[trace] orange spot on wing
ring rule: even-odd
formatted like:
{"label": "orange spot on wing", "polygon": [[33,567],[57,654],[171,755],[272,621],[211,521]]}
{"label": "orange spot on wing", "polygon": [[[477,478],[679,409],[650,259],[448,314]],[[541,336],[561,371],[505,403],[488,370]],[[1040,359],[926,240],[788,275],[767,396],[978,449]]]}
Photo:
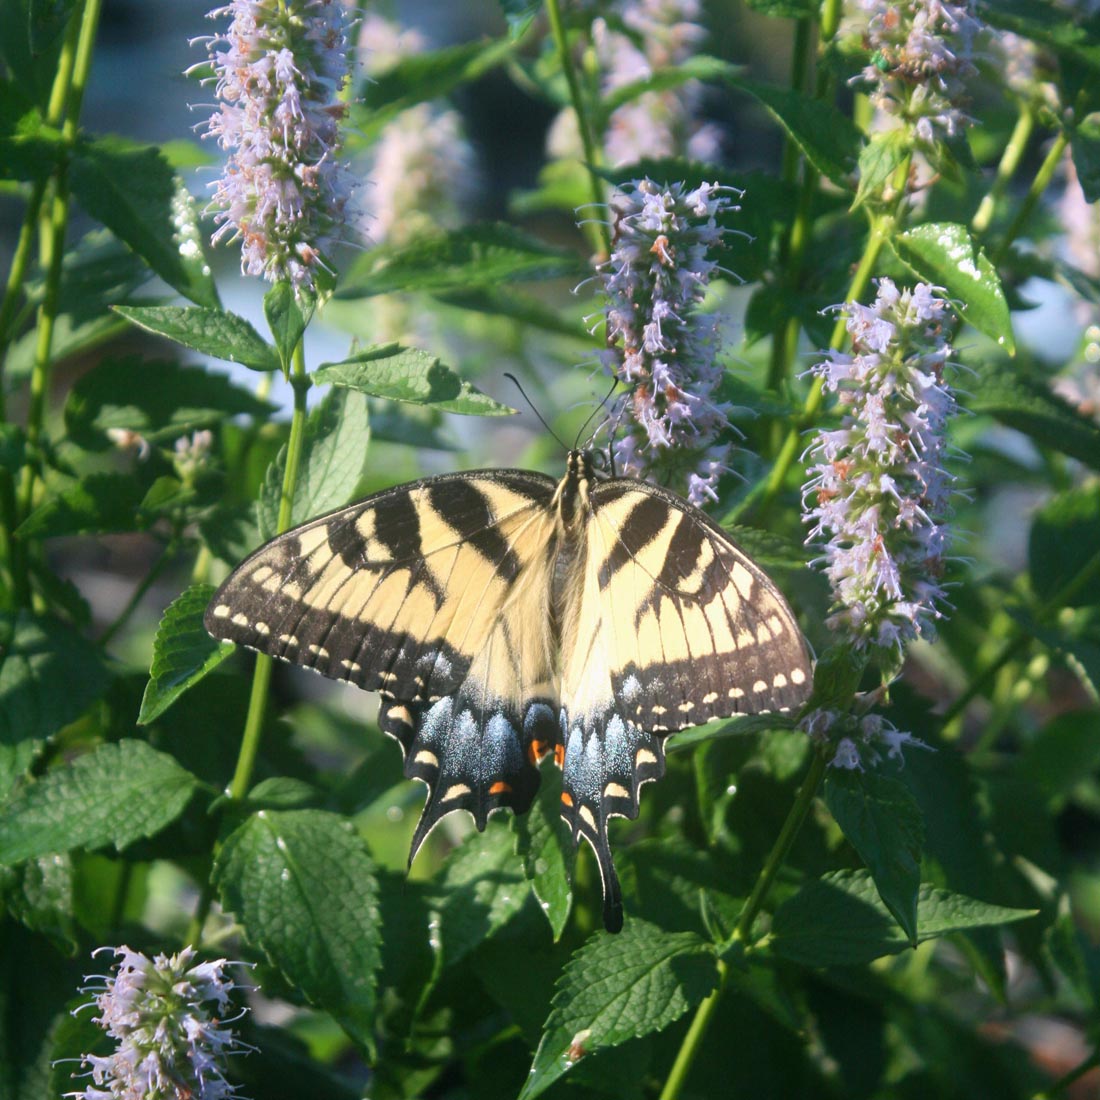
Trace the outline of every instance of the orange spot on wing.
{"label": "orange spot on wing", "polygon": [[501,781],[497,781],[492,784],[489,790],[490,795],[508,793],[512,791],[512,787],[508,783]]}
{"label": "orange spot on wing", "polygon": [[555,745],[554,750],[554,759],[555,763],[558,767],[562,767],[564,763],[565,753],[565,748],[563,744],[560,743]]}
{"label": "orange spot on wing", "polygon": [[573,807],[573,800],[571,795],[567,792],[563,791],[561,795],[561,800],[564,805],[568,807]]}
{"label": "orange spot on wing", "polygon": [[535,739],[530,742],[527,750],[529,759],[532,764],[536,764],[540,761],[546,750],[546,746],[545,742]]}

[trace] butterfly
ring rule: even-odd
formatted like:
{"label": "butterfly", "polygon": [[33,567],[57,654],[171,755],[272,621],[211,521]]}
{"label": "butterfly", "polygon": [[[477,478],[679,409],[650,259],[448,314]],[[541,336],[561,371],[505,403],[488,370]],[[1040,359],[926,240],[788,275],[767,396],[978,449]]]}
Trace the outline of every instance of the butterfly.
{"label": "butterfly", "polygon": [[576,844],[582,836],[595,850],[602,876],[605,926],[615,932],[623,925],[622,897],[608,841],[608,818],[638,816],[640,786],[664,774],[664,740],[670,733],[718,717],[795,709],[809,697],[811,672],[808,650],[792,611],[775,585],[706,514],[669,490],[639,480],[597,474],[591,451],[572,450],[562,480],[519,469],[449,473],[390,488],[278,535],[236,568],[210,601],[203,623],[211,634],[380,694],[379,726],[403,746],[405,775],[428,785],[426,802],[412,840],[410,863],[435,823],[452,810],[469,810],[480,831],[497,808],[526,812],[538,789],[540,760],[551,753],[562,770],[561,812]]}

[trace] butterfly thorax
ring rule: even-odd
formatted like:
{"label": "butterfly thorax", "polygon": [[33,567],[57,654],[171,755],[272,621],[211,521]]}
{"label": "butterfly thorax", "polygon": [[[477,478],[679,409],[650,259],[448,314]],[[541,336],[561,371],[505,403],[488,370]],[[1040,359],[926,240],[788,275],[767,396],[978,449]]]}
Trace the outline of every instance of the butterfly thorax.
{"label": "butterfly thorax", "polygon": [[584,521],[589,508],[589,485],[594,476],[593,463],[589,452],[574,449],[568,452],[566,472],[555,492],[551,507],[556,514],[562,533],[568,535],[573,533]]}

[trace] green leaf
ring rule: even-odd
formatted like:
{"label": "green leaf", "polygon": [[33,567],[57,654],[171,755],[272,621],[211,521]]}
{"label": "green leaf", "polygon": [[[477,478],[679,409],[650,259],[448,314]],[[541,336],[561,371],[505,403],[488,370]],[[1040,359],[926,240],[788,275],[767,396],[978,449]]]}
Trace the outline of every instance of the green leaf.
{"label": "green leaf", "polygon": [[50,937],[61,950],[73,955],[79,945],[74,916],[74,875],[71,857],[54,854],[24,861],[16,868],[3,869],[0,873],[0,882],[3,886],[4,900],[10,914],[27,928]]}
{"label": "green leaf", "polygon": [[40,111],[28,107],[26,101],[17,101],[4,94],[10,90],[10,85],[0,84],[0,180],[45,181],[54,171],[65,148],[60,131],[46,126]]}
{"label": "green leaf", "polygon": [[789,89],[733,77],[729,83],[755,97],[780,124],[817,171],[843,190],[850,190],[862,143],[862,135],[850,119],[831,105]]}
{"label": "green leaf", "polygon": [[855,198],[852,204],[853,211],[870,199],[881,199],[884,187],[904,160],[909,151],[908,135],[905,129],[896,129],[873,135],[872,139],[861,151],[859,157],[859,181]]}
{"label": "green leaf", "polygon": [[960,300],[966,305],[961,316],[977,329],[990,337],[1012,354],[1016,351],[1009,310],[997,271],[981,249],[976,247],[965,226],[952,223],[929,223],[898,235],[892,242],[896,254],[919,278],[945,289],[951,298]]}
{"label": "green leaf", "polygon": [[150,678],[146,686],[137,721],[139,725],[149,724],[162,714],[181,695],[226,659],[236,649],[232,644],[217,641],[209,635],[203,626],[203,615],[215,590],[212,585],[196,584],[188,588],[167,607],[154,638]]}
{"label": "green leaf", "polygon": [[134,475],[118,473],[100,473],[89,475],[46,498],[17,529],[20,538],[41,538],[83,533],[122,532],[136,530],[145,525],[146,517],[139,514],[147,489]]}
{"label": "green leaf", "polygon": [[986,362],[976,367],[976,378],[968,380],[967,387],[971,394],[966,404],[972,412],[989,414],[1001,422],[1024,433],[1038,444],[1075,458],[1093,469],[1100,470],[1100,426],[1052,391],[1046,381],[1025,376],[1006,362]]}
{"label": "green leaf", "polygon": [[0,820],[0,863],[14,863],[24,859],[81,848],[91,850],[111,845],[120,851],[136,840],[154,835],[181,815],[199,786],[199,780],[169,756],[138,740],[122,740],[99,748],[47,773],[44,777],[21,788],[8,803]]}
{"label": "green leaf", "polygon": [[264,297],[264,311],[278,351],[284,373],[290,375],[293,354],[316,308],[316,298],[306,291],[297,292],[286,281],[276,283]]}
{"label": "green leaf", "polygon": [[151,443],[168,443],[194,430],[212,426],[228,416],[243,415],[266,419],[274,410],[274,406],[235,384],[222,374],[168,360],[154,361],[130,357],[104,360],[91,371],[81,376],[70,391],[65,407],[65,421],[70,439],[86,449],[102,449],[110,445],[105,433],[111,429],[133,430]]}
{"label": "green leaf", "polygon": [[748,7],[769,16],[795,19],[808,18],[812,19],[817,17],[819,12],[819,5],[817,0],[746,0]]}
{"label": "green leaf", "polygon": [[[1100,550],[1100,484],[1094,483],[1060,492],[1034,514],[1030,531],[1028,548],[1029,572],[1032,589],[1041,601],[1051,600],[1084,569]],[[1078,584],[1076,590],[1062,604],[1075,607],[1100,604],[1100,582],[1094,573],[1092,583]]]}
{"label": "green leaf", "polygon": [[[348,503],[363,474],[367,458],[370,429],[366,399],[362,394],[334,388],[311,413],[308,421],[291,512],[291,527]],[[269,468],[257,507],[257,517],[260,533],[265,540],[277,534],[279,511],[286,460],[285,446]]]}
{"label": "green leaf", "polygon": [[248,321],[232,313],[217,308],[157,306],[142,307],[118,306],[116,312],[138,326],[187,347],[216,358],[238,363],[257,371],[274,371],[280,369],[280,359],[274,348],[266,342]]}
{"label": "green leaf", "polygon": [[917,938],[917,896],[920,884],[920,862],[923,839],[923,817],[919,806],[909,789],[897,780],[873,771],[863,772],[832,768],[826,777],[824,791],[826,804],[844,834],[869,869],[880,897],[913,945]]}
{"label": "green leaf", "polygon": [[0,56],[23,94],[31,96],[40,107],[45,108],[56,76],[58,55],[61,49],[65,30],[75,6],[74,0],[64,0],[58,3],[44,3],[39,0],[0,3]]}
{"label": "green leaf", "polygon": [[689,58],[674,67],[655,69],[645,77],[619,85],[609,91],[600,101],[600,110],[609,116],[615,109],[648,93],[658,93],[679,88],[688,81],[701,80],[733,79],[744,70],[740,67],[709,55],[701,54]]}
{"label": "green leaf", "polygon": [[157,274],[182,295],[201,306],[214,308],[219,304],[215,283],[204,250],[204,242],[193,200],[158,148],[137,145],[116,137],[99,137],[81,144],[71,163],[70,178],[73,192],[84,209],[133,249]]}
{"label": "green leaf", "polygon": [[714,947],[693,933],[671,933],[633,917],[619,934],[597,933],[568,962],[558,983],[548,1020],[520,1100],[532,1100],[575,1066],[587,1054],[659,1031],[701,1002],[717,986],[718,976]]}
{"label": "green leaf", "polygon": [[435,50],[406,55],[381,72],[371,74],[371,79],[363,83],[358,90],[362,106],[355,119],[369,132],[375,132],[402,111],[419,103],[444,96],[461,84],[476,79],[508,59],[514,48],[510,39],[472,41]]}
{"label": "green leaf", "polygon": [[[777,909],[768,941],[775,954],[806,966],[846,966],[863,964],[885,955],[896,954],[911,947],[911,943],[883,903],[869,873],[861,871],[837,871],[807,884]],[[999,926],[1034,916],[1037,911],[1005,908],[924,884],[919,889],[917,904],[917,943],[970,929]]]}
{"label": "green leaf", "polygon": [[473,951],[487,938],[510,921],[529,899],[529,888],[516,857],[512,833],[500,820],[491,818],[485,832],[468,836],[459,847],[448,855],[439,884],[441,923],[439,937],[444,966],[453,966]]}
{"label": "green leaf", "polygon": [[0,616],[0,745],[13,746],[45,740],[78,718],[91,703],[103,694],[109,681],[98,650],[82,636],[61,622],[23,612],[16,617]]}
{"label": "green leaf", "polygon": [[322,364],[313,376],[316,383],[349,388],[372,397],[430,406],[443,411],[468,415],[512,415],[515,410],[490,398],[465,381],[451,368],[429,353],[419,349],[392,343],[367,348],[342,361]]}
{"label": "green leaf", "polygon": [[568,920],[572,903],[571,882],[575,860],[576,850],[560,816],[560,782],[549,782],[551,772],[543,772],[536,797],[529,811],[511,819],[516,838],[516,854],[522,859],[524,871],[550,924],[555,942],[559,940]]}
{"label": "green leaf", "polygon": [[1100,739],[1095,711],[1078,710],[1063,713],[1050,720],[1020,754],[1016,770],[1028,783],[1036,785],[1048,801],[1048,812],[1059,813],[1075,790],[1087,782],[1100,766]]}
{"label": "green leaf", "polygon": [[499,5],[509,25],[509,32],[512,39],[516,40],[522,36],[542,8],[541,0],[498,0]]}
{"label": "green leaf", "polygon": [[770,714],[744,715],[728,719],[717,719],[702,725],[674,733],[667,744],[667,752],[676,752],[695,747],[703,743],[731,737],[741,737],[757,733],[796,728],[796,724],[793,718],[775,713]]}
{"label": "green leaf", "polygon": [[260,811],[248,817],[226,840],[215,864],[215,880],[223,905],[239,917],[251,942],[257,945],[291,985],[312,1004],[328,1012],[361,1044],[373,1052],[381,928],[375,867],[364,842],[345,818],[318,810]]}
{"label": "green leaf", "polygon": [[467,291],[475,287],[493,287],[525,280],[539,280],[581,274],[583,268],[574,252],[554,247],[509,225],[501,223],[484,223],[455,230],[426,233],[403,245],[384,246],[363,255],[341,282],[337,297],[356,298],[389,293],[419,291]]}

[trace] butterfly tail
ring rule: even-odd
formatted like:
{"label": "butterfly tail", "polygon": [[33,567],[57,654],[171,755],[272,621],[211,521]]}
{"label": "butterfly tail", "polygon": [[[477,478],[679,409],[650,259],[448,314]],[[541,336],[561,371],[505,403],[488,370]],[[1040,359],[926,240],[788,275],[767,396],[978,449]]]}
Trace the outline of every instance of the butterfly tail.
{"label": "butterfly tail", "polygon": [[644,782],[659,778],[664,772],[664,754],[661,736],[635,726],[615,713],[592,716],[580,716],[573,722],[563,710],[561,717],[561,727],[564,737],[562,797],[562,815],[570,827],[575,845],[582,836],[591,846],[598,860],[603,886],[605,928],[611,932],[619,932],[623,923],[623,905],[621,889],[612,858],[607,830],[609,818],[616,816],[637,818],[639,789]]}

